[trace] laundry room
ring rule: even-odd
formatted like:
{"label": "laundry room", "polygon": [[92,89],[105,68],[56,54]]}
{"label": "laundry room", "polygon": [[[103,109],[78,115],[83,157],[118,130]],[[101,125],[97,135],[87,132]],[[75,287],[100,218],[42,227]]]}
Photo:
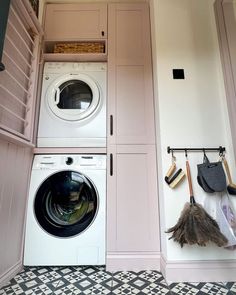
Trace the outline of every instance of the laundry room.
{"label": "laundry room", "polygon": [[[58,289],[64,277],[58,278],[64,271],[80,277],[83,273],[83,283],[76,287],[76,279],[71,283],[75,289],[67,294],[107,294],[126,294],[124,274],[137,278],[132,287],[132,277],[128,278],[127,290],[134,287],[134,294],[153,294],[145,289],[150,282],[150,274],[157,276],[152,292],[163,289],[164,294],[175,294],[178,283],[215,282],[215,287],[236,293],[236,229],[227,223],[231,233],[225,232],[218,215],[225,201],[236,219],[236,204],[233,181],[236,181],[236,122],[235,61],[236,27],[236,6],[234,0],[90,0],[47,0],[33,1],[4,0],[0,5],[0,212],[0,294],[15,294],[8,281],[15,280],[17,287],[21,278],[30,272],[37,276],[55,271],[53,280],[45,284],[52,292],[38,294],[66,294]],[[224,238],[221,243],[212,240],[191,242],[187,238],[175,239],[173,227],[177,223],[186,205],[206,211]],[[224,170],[225,182],[222,189],[207,191],[206,183],[199,183],[199,165],[204,165],[208,160]],[[108,277],[93,282],[106,289],[98,293],[82,285],[94,271]],[[32,290],[25,284],[21,295]],[[189,203],[189,191],[195,202]]]}

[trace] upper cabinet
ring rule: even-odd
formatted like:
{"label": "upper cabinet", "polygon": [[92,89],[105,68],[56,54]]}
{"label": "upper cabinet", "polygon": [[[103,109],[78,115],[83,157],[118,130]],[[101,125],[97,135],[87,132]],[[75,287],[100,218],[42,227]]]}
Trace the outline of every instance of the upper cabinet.
{"label": "upper cabinet", "polygon": [[46,5],[44,23],[44,29],[45,33],[44,38],[45,43],[44,46],[44,61],[106,61],[107,59],[107,4],[101,3],[84,3],[50,4],[50,3]]}
{"label": "upper cabinet", "polygon": [[107,4],[101,3],[92,3],[88,4],[84,3],[70,4],[46,4],[45,25],[45,40],[56,41],[73,41],[82,40],[105,39],[107,36]]}
{"label": "upper cabinet", "polygon": [[108,54],[109,58],[108,67],[108,90],[109,100],[108,105],[109,123],[108,128],[110,131],[108,135],[108,140],[110,144],[155,144],[154,115],[153,95],[152,74],[151,50],[149,12],[147,3],[136,3],[132,4],[110,4],[108,11],[109,15],[108,26],[109,30],[108,37]]}
{"label": "upper cabinet", "polygon": [[149,12],[148,7],[145,3],[128,4],[115,3],[117,4],[110,4],[109,7],[109,46],[110,44],[109,53],[111,56],[112,60],[116,61],[117,64],[134,65],[141,65],[148,64],[148,66],[151,66],[151,62],[150,49],[151,49]]}

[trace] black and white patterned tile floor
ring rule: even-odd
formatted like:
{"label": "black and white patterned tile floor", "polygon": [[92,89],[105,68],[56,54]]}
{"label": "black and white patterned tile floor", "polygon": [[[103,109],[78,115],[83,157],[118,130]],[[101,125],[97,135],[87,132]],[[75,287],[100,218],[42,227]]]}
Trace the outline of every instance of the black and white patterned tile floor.
{"label": "black and white patterned tile floor", "polygon": [[163,295],[173,295],[177,294],[188,295],[202,295],[206,294],[217,295],[223,295],[227,294],[232,295],[236,294],[236,282],[220,283],[172,283],[168,285],[161,273],[154,271],[128,272],[119,272],[111,273],[106,271],[104,267],[91,266],[77,267],[67,266],[69,267],[26,267],[7,284],[0,290],[0,295],[18,295],[22,294],[31,295],[52,294],[59,295],[74,295],[78,294],[87,295],[94,295],[92,294],[102,295],[106,294],[111,295],[131,295],[135,294],[139,295],[143,294],[154,295],[158,294]]}

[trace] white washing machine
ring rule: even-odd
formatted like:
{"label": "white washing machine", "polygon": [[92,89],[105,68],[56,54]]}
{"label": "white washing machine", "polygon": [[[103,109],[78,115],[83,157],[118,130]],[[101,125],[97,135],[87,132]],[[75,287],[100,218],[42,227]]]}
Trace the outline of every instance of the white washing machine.
{"label": "white washing machine", "polygon": [[101,265],[105,264],[105,239],[106,193],[106,155],[36,155],[33,163],[29,194],[27,213],[25,241],[24,250],[24,265],[30,266],[51,265]]}
{"label": "white washing machine", "polygon": [[41,99],[37,144],[38,147],[106,147],[106,90],[107,64],[99,62],[82,63],[62,62],[46,62],[44,66]]}

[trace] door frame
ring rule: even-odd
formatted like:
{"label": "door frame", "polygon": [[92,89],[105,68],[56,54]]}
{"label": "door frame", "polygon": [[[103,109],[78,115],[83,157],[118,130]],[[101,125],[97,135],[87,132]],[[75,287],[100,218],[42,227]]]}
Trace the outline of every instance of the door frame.
{"label": "door frame", "polygon": [[228,110],[232,138],[233,144],[234,154],[236,157],[236,71],[233,67],[233,60],[236,60],[233,54],[236,50],[236,18],[234,14],[233,5],[236,1],[234,0],[216,0],[214,4],[216,24],[218,34],[218,38],[223,72]]}

